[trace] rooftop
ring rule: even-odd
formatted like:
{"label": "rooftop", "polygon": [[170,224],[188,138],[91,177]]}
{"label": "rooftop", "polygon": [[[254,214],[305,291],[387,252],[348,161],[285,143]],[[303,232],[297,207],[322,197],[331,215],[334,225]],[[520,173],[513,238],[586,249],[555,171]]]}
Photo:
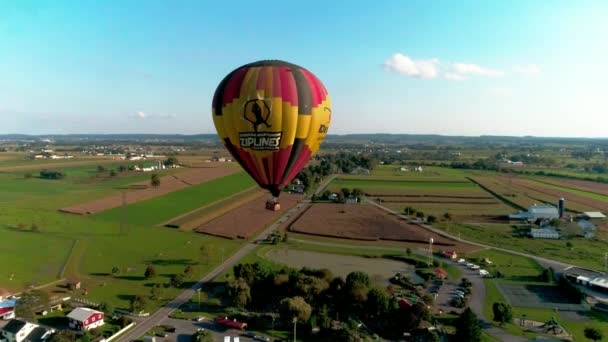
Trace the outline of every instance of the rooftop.
{"label": "rooftop", "polygon": [[27,322],[20,320],[16,319],[12,319],[4,326],[3,331],[10,332],[8,333],[16,334],[27,325]]}
{"label": "rooftop", "polygon": [[607,216],[600,212],[583,212],[582,215],[592,219],[598,219],[607,218],[605,217]]}
{"label": "rooftop", "polygon": [[84,321],[89,318],[92,314],[96,313],[100,313],[100,311],[97,311],[92,309],[80,307],[71,311],[69,315],[66,317],[79,321]]}

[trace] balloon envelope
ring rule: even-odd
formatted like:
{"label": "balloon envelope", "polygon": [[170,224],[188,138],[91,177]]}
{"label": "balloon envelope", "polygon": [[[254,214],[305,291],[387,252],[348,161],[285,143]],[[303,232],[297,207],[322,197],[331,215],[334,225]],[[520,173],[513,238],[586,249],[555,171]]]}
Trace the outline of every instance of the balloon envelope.
{"label": "balloon envelope", "polygon": [[282,61],[271,60],[251,63],[235,69],[222,80],[215,92],[212,105],[212,115],[216,129],[225,146],[235,159],[261,187],[270,191],[277,198],[281,191],[297,174],[318,150],[327,133],[331,117],[331,104],[327,90],[318,78],[309,71],[299,66]]}

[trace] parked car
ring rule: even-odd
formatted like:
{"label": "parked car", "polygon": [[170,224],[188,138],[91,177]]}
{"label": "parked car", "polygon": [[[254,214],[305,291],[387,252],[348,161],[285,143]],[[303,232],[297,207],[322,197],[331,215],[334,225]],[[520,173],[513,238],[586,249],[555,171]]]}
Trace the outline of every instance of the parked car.
{"label": "parked car", "polygon": [[462,258],[461,258],[457,260],[458,263],[462,263],[466,262],[466,260]]}
{"label": "parked car", "polygon": [[466,267],[469,268],[473,266],[475,264],[471,263],[466,263]]}
{"label": "parked car", "polygon": [[255,335],[254,340],[258,341],[262,341],[269,342],[270,340],[271,339],[265,336],[256,336]]}
{"label": "parked car", "polygon": [[257,336],[252,332],[246,331],[248,332],[244,332],[242,335],[246,337],[254,338]]}
{"label": "parked car", "polygon": [[199,317],[195,317],[194,320],[194,321],[201,322],[205,320],[207,318],[203,316],[197,316]]}

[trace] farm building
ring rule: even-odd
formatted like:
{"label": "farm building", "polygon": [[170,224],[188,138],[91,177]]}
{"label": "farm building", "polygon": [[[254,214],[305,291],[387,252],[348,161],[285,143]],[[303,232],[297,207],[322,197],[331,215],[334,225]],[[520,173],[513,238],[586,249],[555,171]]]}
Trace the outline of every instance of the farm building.
{"label": "farm building", "polygon": [[555,230],[550,228],[539,228],[537,229],[533,228],[530,233],[533,238],[555,239],[559,239],[560,235],[558,231]]}
{"label": "farm building", "polygon": [[436,278],[441,279],[445,279],[448,277],[448,273],[442,268],[439,267],[434,270],[434,275],[435,273]]}
{"label": "farm building", "polygon": [[75,278],[69,278],[66,282],[66,286],[71,289],[80,289],[81,285],[81,281],[79,279]]}
{"label": "farm building", "polygon": [[8,299],[8,298],[4,300],[0,300],[0,319],[2,319],[6,320],[11,319],[15,317],[15,313],[14,313],[16,305],[16,300],[14,299]]}
{"label": "farm building", "polygon": [[247,327],[247,323],[239,322],[235,319],[228,319],[228,317],[223,316],[220,316],[216,317],[215,322],[219,324],[229,328],[240,329],[244,329]]}
{"label": "farm building", "polygon": [[69,324],[68,324],[71,329],[77,330],[84,331],[96,328],[104,324],[104,316],[103,312],[97,311],[92,309],[79,307],[75,309],[67,316],[69,320]]}
{"label": "farm building", "polygon": [[521,211],[518,213],[509,215],[509,219],[514,220],[525,220],[548,219],[559,218],[559,213],[557,208],[551,205],[534,205],[530,206],[526,212]]}
{"label": "farm building", "polygon": [[0,342],[43,342],[48,340],[55,330],[42,327],[22,320],[12,319],[0,331]]}
{"label": "farm building", "polygon": [[584,212],[580,214],[579,217],[580,218],[587,220],[596,220],[605,219],[606,217],[603,213],[599,212]]}
{"label": "farm building", "polygon": [[355,168],[355,169],[351,171],[351,174],[370,174],[370,170],[365,168],[359,167],[359,166]]}
{"label": "farm building", "polygon": [[456,252],[454,251],[442,251],[441,254],[442,256],[452,260],[457,258],[458,256]]}

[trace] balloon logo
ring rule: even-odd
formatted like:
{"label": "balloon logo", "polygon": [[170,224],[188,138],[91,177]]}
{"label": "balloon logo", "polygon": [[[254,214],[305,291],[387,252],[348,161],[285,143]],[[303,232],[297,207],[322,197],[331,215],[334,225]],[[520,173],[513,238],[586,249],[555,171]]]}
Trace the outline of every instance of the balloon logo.
{"label": "balloon logo", "polygon": [[309,71],[297,65],[277,60],[264,60],[241,66],[230,73],[221,81],[214,94],[212,106],[212,116],[218,134],[227,149],[235,159],[257,183],[261,187],[268,190],[276,199],[284,188],[317,152],[328,131],[332,114],[329,94],[319,79]]}

